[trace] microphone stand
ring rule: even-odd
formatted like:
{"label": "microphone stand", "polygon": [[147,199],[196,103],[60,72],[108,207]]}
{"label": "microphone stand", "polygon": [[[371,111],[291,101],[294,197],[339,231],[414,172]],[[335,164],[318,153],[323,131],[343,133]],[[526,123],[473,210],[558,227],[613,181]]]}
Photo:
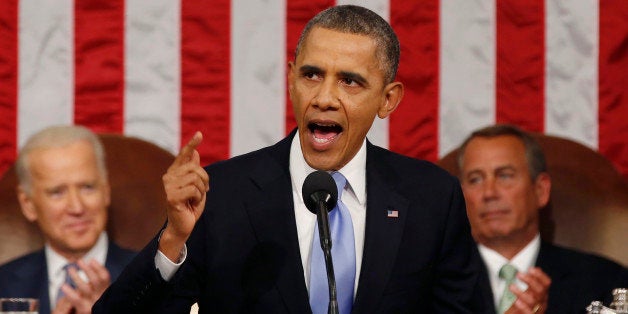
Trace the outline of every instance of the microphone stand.
{"label": "microphone stand", "polygon": [[317,217],[320,241],[321,246],[323,253],[325,262],[329,291],[329,297],[328,314],[338,314],[339,312],[338,306],[336,284],[332,259],[331,249],[332,245],[332,240],[330,235],[330,231],[327,206],[324,199],[319,199],[318,204]]}

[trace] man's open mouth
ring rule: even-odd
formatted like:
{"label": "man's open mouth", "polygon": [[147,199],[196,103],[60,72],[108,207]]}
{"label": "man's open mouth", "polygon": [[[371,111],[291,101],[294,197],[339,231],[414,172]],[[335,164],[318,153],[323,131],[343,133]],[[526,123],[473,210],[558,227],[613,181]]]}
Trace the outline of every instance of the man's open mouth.
{"label": "man's open mouth", "polygon": [[308,128],[313,135],[314,140],[318,143],[324,144],[329,142],[336,138],[338,134],[340,134],[343,130],[342,126],[334,123],[328,123],[312,122],[308,124]]}

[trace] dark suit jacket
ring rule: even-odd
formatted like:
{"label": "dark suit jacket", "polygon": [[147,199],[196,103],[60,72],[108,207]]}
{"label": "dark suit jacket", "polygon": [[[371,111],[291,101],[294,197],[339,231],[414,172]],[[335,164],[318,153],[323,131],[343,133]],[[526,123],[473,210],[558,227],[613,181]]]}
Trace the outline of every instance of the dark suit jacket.
{"label": "dark suit jacket", "polygon": [[[611,293],[614,288],[628,287],[628,273],[627,269],[616,263],[598,256],[582,253],[577,251],[556,246],[546,242],[542,242],[536,263],[552,280],[549,291],[549,297],[547,313],[586,313],[585,308],[593,301],[601,301],[608,307],[613,299]],[[485,307],[481,313],[495,313],[494,303],[486,266],[484,265],[481,278],[481,286],[478,298],[482,299]]]}
{"label": "dark suit jacket", "polygon": [[[190,304],[198,302],[202,313],[310,313],[310,309],[297,236],[289,164],[289,152],[293,134],[273,146],[207,167],[211,186],[207,196],[207,205],[187,244],[187,258],[170,282],[163,281],[153,262],[159,242],[155,238],[125,270],[115,283],[108,289],[94,307],[94,313],[121,313],[140,312],[189,313]],[[466,312],[466,303],[470,300],[480,264],[473,254],[474,249],[461,190],[456,179],[434,165],[392,153],[369,143],[367,147],[366,183],[367,187],[367,206],[363,260],[353,313],[406,313],[410,312],[451,313]],[[399,210],[398,218],[387,218],[388,209]]]}
{"label": "dark suit jacket", "polygon": [[[47,266],[44,250],[41,249],[0,266],[0,297],[27,297],[39,299],[40,307],[39,314],[47,314],[51,312],[49,294]],[[109,241],[108,249],[105,266],[109,270],[112,280],[118,277],[125,266],[129,263],[136,253],[122,248]]]}

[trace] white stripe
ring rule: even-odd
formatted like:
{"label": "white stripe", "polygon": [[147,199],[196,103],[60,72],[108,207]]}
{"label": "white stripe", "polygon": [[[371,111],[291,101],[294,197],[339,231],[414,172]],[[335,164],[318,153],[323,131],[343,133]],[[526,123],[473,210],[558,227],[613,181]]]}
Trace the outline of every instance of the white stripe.
{"label": "white stripe", "polygon": [[29,136],[44,127],[59,124],[73,124],[74,81],[73,24],[73,0],[30,0],[19,1],[18,68],[18,147],[22,145]]}
{"label": "white stripe", "polygon": [[598,49],[598,26],[599,12],[598,1],[592,0],[571,1],[567,2],[559,0],[546,0],[546,23],[547,27],[546,38],[546,78],[545,87],[546,93],[545,132],[575,140],[596,150],[598,146],[598,75],[597,71]]}
{"label": "white stripe", "polygon": [[443,156],[459,145],[470,132],[479,127],[494,123],[495,119],[495,23],[495,0],[478,0],[474,1],[462,0],[455,1],[441,0],[440,30],[440,93],[439,116],[439,157]]}
{"label": "white stripe", "polygon": [[125,120],[124,131],[126,135],[134,136],[148,140],[174,153],[178,152],[180,144],[180,11],[180,2],[168,0],[126,0],[125,21]]}
{"label": "white stripe", "polygon": [[[367,135],[368,139],[374,144],[386,148],[389,146],[389,118],[383,119],[376,118],[370,130]],[[388,0],[337,0],[338,5],[350,4],[359,5],[367,8],[382,16],[385,20],[390,21],[390,4]]]}
{"label": "white stripe", "polygon": [[232,1],[231,50],[231,109],[230,136],[231,156],[242,154],[275,143],[285,136],[286,92],[286,53],[285,48],[286,28],[285,24],[286,8],[285,1]]}

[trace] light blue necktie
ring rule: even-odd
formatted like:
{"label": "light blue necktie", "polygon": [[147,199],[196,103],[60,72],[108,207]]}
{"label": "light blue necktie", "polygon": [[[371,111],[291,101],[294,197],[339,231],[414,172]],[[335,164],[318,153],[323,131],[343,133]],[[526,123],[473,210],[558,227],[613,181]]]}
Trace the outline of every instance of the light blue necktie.
{"label": "light blue necktie", "polygon": [[[342,193],[346,184],[346,179],[340,172],[333,172],[332,175],[338,189],[338,198],[336,207],[329,214],[329,221],[332,245],[332,259],[337,287],[337,296],[339,311],[340,314],[350,314],[352,309],[355,278],[355,248],[353,228],[351,217],[346,205],[342,203],[341,199]],[[329,290],[323,253],[320,244],[320,240],[318,226],[316,226],[313,239],[310,266],[310,304],[314,314],[326,314],[328,310],[329,298]]]}

